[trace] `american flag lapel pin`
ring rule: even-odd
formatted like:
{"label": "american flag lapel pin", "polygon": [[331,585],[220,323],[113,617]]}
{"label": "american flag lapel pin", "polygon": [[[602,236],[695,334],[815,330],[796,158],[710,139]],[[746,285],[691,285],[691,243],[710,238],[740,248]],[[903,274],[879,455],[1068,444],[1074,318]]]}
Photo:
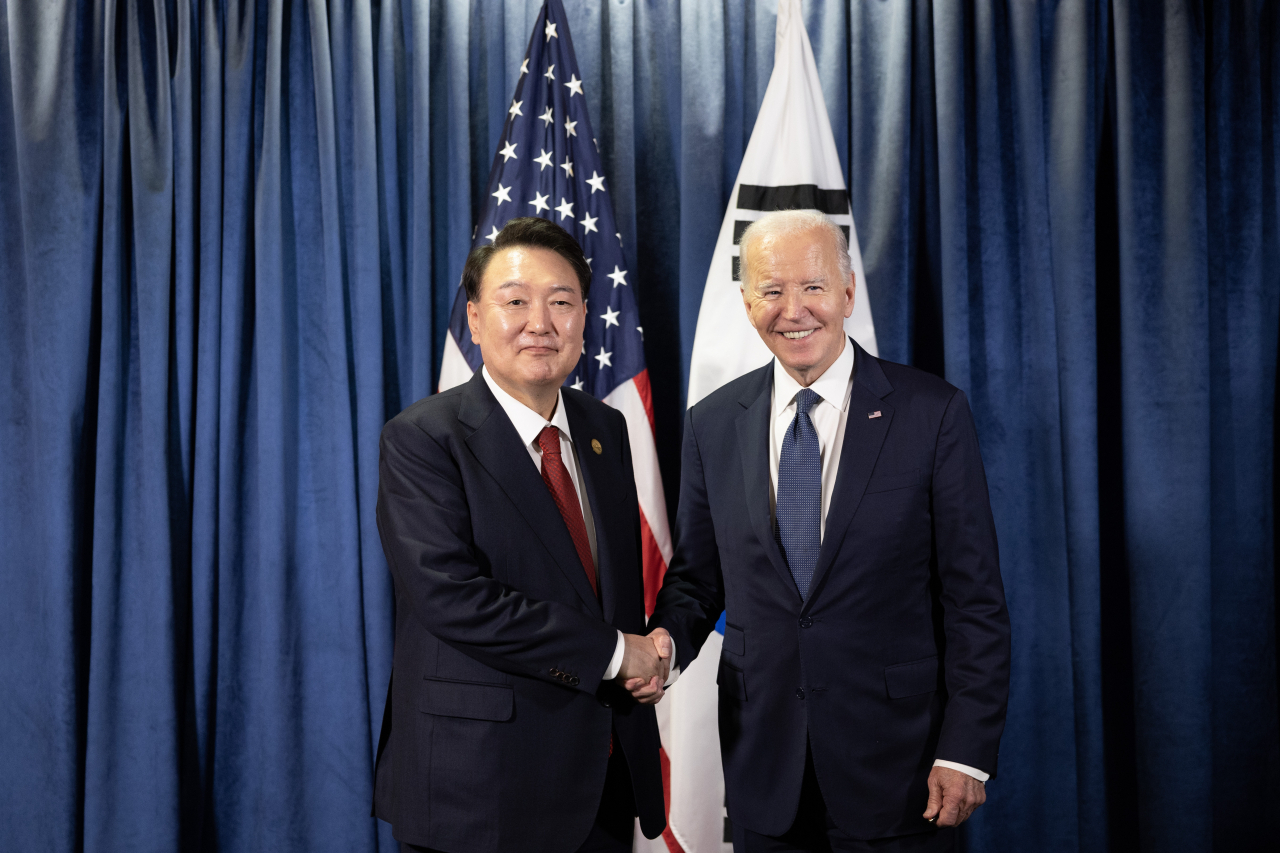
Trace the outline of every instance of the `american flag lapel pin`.
{"label": "american flag lapel pin", "polygon": [[873,419],[880,418],[882,415],[881,411],[877,410],[868,414],[868,419]]}

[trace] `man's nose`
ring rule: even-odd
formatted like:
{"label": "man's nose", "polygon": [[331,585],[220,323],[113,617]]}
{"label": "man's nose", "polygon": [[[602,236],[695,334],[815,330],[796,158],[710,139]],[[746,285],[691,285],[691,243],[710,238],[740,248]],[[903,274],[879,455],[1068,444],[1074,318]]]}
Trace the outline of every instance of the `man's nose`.
{"label": "man's nose", "polygon": [[527,317],[526,330],[535,333],[544,333],[550,330],[551,324],[550,309],[546,304],[534,301],[531,305],[529,313]]}
{"label": "man's nose", "polygon": [[801,318],[806,312],[806,310],[802,293],[796,290],[788,290],[784,292],[782,300],[782,314],[784,318],[791,320]]}

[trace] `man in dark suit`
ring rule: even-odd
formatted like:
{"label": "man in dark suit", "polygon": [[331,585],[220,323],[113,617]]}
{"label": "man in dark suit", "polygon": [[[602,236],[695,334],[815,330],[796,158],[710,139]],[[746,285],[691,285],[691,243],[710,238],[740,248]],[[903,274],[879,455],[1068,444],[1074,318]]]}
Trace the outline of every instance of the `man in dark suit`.
{"label": "man in dark suit", "polygon": [[956,827],[985,799],[984,780],[994,774],[1007,701],[1009,629],[986,483],[973,422],[964,394],[931,374],[874,358],[844,334],[843,322],[852,312],[854,285],[843,232],[819,213],[790,211],[766,215],[747,229],[740,241],[744,301],[752,324],[776,357],[770,364],[729,383],[689,410],[685,425],[675,553],[649,627],[667,629],[676,642],[675,662],[692,660],[723,609],[727,621],[719,669],[720,729],[728,808],[737,852],[826,850],[949,850]]}
{"label": "man in dark suit", "polygon": [[639,634],[645,629],[638,511],[627,430],[621,414],[584,393],[560,387],[580,358],[590,271],[577,242],[558,226],[539,218],[510,221],[491,244],[472,251],[464,270],[469,325],[486,365],[466,384],[415,403],[388,423],[382,433],[377,523],[394,580],[397,613],[393,674],[376,763],[375,815],[390,822],[403,848],[468,853],[523,851],[630,851],[636,815],[646,836],[655,837],[665,825],[654,708],[633,699],[620,685],[629,678],[646,703],[659,699],[671,652]]}

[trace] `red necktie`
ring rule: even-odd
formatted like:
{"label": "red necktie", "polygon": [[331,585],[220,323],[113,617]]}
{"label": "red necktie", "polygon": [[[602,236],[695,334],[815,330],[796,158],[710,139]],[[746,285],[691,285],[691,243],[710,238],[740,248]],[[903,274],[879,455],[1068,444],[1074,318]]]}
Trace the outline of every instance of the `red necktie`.
{"label": "red necktie", "polygon": [[593,591],[598,595],[596,570],[592,558],[583,515],[576,490],[562,459],[559,431],[555,426],[548,426],[541,431],[537,439],[542,452],[542,476],[565,523]]}

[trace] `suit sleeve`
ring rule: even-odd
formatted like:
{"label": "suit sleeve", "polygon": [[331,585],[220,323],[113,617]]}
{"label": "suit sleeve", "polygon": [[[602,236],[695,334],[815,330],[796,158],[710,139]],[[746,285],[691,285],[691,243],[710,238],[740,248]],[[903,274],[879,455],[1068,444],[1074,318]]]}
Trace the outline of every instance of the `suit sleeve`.
{"label": "suit sleeve", "polygon": [[956,390],[943,416],[937,441],[932,486],[934,539],[942,605],[945,640],[945,676],[948,698],[935,758],[973,766],[995,776],[999,743],[1007,710],[1010,651],[1010,625],[1000,573],[996,536],[985,475],[972,416],[964,393]]}
{"label": "suit sleeve", "polygon": [[719,555],[708,497],[705,476],[695,423],[694,408],[686,414],[683,443],[680,494],[674,533],[675,547],[672,561],[658,595],[654,616],[650,621],[650,629],[662,627],[667,629],[675,642],[677,659],[686,667],[693,662],[724,608],[725,598]]}
{"label": "suit sleeve", "polygon": [[382,544],[394,578],[398,596],[408,604],[413,616],[435,637],[491,667],[515,675],[538,678],[562,686],[569,686],[551,674],[555,671],[574,673],[578,679],[573,688],[594,694],[615,650],[617,635],[615,629],[585,613],[558,602],[536,600],[480,572],[473,545],[472,520],[458,467],[450,451],[411,422],[394,419],[385,426],[381,438],[377,520]]}

